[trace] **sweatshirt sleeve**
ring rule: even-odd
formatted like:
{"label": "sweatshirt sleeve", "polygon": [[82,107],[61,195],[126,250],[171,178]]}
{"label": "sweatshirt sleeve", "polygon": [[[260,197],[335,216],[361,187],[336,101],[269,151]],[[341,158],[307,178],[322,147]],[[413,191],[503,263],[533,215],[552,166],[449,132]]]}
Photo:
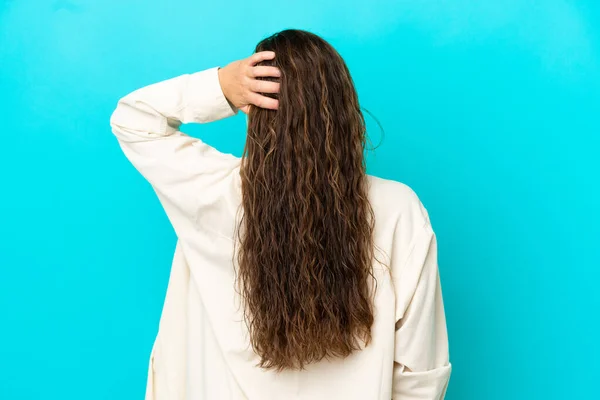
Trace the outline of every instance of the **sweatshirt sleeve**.
{"label": "sweatshirt sleeve", "polygon": [[393,399],[398,400],[442,400],[445,396],[452,368],[449,359],[449,347],[446,323],[437,258],[437,239],[428,221],[416,235],[403,268],[408,281],[414,281],[413,290],[405,292],[407,306],[397,320],[396,324],[394,366]]}
{"label": "sweatshirt sleeve", "polygon": [[239,163],[240,159],[230,154],[221,153],[201,140],[187,135],[179,130],[182,123],[206,123],[222,119],[237,114],[238,110],[229,103],[222,91],[218,75],[219,66],[189,74],[185,74],[140,88],[126,95],[119,100],[110,118],[111,131],[116,137],[123,152],[132,164],[152,186],[162,203],[176,231],[178,222],[173,219],[193,218],[202,198],[211,196],[211,189],[232,172]]}

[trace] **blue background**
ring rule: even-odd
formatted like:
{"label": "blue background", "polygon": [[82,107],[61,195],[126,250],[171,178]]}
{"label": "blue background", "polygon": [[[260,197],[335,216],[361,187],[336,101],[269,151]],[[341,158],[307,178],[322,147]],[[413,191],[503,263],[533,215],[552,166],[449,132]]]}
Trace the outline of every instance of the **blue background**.
{"label": "blue background", "polygon": [[[124,158],[109,128],[109,117],[119,98],[138,87],[184,73],[204,69],[249,56],[258,40],[283,28],[303,28],[321,35],[337,48],[351,68],[363,106],[379,119],[385,131],[381,146],[369,154],[369,173],[409,183],[428,209],[439,238],[439,258],[454,368],[447,399],[593,399],[600,355],[597,337],[599,260],[600,6],[596,1],[453,0],[296,2],[122,1],[0,1],[0,191],[0,399],[141,399],[144,393],[148,359],[158,324],[176,238],[151,188]],[[201,127],[188,125],[183,129],[224,151],[240,155],[245,141],[245,118],[241,115]],[[369,133],[374,146],[383,138],[377,124],[367,115]]]}

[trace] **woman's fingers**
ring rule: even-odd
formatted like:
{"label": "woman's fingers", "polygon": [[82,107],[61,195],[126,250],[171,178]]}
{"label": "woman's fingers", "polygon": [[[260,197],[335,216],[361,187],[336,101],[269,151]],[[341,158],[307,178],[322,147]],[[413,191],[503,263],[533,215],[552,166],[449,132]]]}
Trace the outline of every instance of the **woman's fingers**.
{"label": "woman's fingers", "polygon": [[276,82],[267,81],[259,80],[252,80],[250,83],[250,89],[252,92],[263,93],[278,93],[280,89],[280,83]]}
{"label": "woman's fingers", "polygon": [[260,61],[273,59],[275,56],[275,52],[271,51],[263,51],[255,53],[248,58],[248,60],[251,66],[252,66]]}
{"label": "woman's fingers", "polygon": [[278,108],[279,104],[278,100],[269,97],[263,96],[257,93],[251,93],[248,99],[250,103],[262,108],[271,109],[275,110]]}
{"label": "woman's fingers", "polygon": [[261,108],[277,110],[280,101],[260,94],[261,93],[278,93],[280,89],[280,83],[263,80],[255,79],[261,77],[281,77],[281,72],[278,67],[270,66],[256,66],[260,61],[273,59],[276,53],[272,51],[262,51],[254,54],[248,58],[247,78],[251,78],[246,81],[247,88],[249,91],[246,96],[249,103]]}
{"label": "woman's fingers", "polygon": [[279,68],[272,66],[255,66],[250,68],[249,69],[249,76],[253,78],[260,77],[280,77],[281,75]]}

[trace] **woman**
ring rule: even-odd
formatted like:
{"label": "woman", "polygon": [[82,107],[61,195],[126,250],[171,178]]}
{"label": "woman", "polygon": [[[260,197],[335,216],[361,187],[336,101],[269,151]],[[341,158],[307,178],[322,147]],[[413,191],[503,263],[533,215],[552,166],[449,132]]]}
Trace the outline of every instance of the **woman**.
{"label": "woman", "polygon": [[[342,58],[326,41],[310,32],[289,29],[260,41],[252,56],[229,64],[179,76],[141,88],[121,98],[111,117],[111,126],[125,155],[154,188],[178,237],[170,280],[156,341],[151,352],[146,399],[164,400],[193,399],[361,399],[443,399],[450,374],[447,333],[438,271],[436,239],[426,210],[413,190],[404,184],[366,174],[364,160],[365,126],[352,78]],[[242,158],[224,153],[179,131],[181,123],[205,123],[236,115],[239,110],[247,114],[247,139]]]}

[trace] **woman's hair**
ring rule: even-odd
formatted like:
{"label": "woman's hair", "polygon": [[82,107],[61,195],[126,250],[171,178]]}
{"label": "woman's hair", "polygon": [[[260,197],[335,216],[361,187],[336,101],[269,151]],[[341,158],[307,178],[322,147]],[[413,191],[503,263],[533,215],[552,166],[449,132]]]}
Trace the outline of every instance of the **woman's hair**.
{"label": "woman's hair", "polygon": [[288,29],[279,32],[259,42],[254,51],[275,51],[275,58],[257,64],[277,66],[281,72],[281,78],[261,78],[280,82],[279,94],[265,94],[279,100],[278,110],[251,107],[248,114],[248,133],[240,170],[243,213],[238,232],[240,241],[238,286],[245,307],[244,315],[253,349],[261,358],[259,366],[266,369],[303,369],[306,364],[333,357],[344,357],[370,343],[374,316],[369,282],[372,278],[374,216],[367,194],[368,190],[364,155],[366,130],[353,80],[343,59],[331,45],[320,37],[307,31]]}

